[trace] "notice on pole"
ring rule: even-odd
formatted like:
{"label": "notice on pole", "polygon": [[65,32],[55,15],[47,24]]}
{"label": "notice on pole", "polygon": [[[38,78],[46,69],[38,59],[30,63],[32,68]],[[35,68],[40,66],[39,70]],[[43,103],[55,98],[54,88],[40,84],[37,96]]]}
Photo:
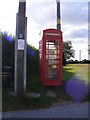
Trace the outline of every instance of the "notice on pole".
{"label": "notice on pole", "polygon": [[25,42],[26,41],[22,39],[18,39],[18,50],[24,50]]}

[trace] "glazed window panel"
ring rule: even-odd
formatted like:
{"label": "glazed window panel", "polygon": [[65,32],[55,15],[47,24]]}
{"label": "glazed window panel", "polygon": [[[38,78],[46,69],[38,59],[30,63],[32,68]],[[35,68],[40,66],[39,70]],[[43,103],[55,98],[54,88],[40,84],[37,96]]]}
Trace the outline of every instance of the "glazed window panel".
{"label": "glazed window panel", "polygon": [[46,78],[49,80],[53,80],[51,79],[58,80],[59,76],[59,52],[60,54],[59,49],[60,49],[59,46],[59,40],[53,41],[46,40]]}

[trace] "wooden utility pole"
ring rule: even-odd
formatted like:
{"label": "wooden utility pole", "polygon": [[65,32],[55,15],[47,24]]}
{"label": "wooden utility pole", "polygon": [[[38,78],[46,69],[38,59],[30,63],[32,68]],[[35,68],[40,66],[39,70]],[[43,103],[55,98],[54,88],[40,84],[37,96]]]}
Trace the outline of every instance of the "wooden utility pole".
{"label": "wooden utility pole", "polygon": [[26,87],[26,34],[27,22],[27,18],[25,17],[26,15],[26,0],[23,0],[23,2],[20,0],[19,1],[19,8],[17,16],[17,20],[16,31],[16,35],[15,50],[15,91],[17,96],[21,97],[25,95]]}
{"label": "wooden utility pole", "polygon": [[61,27],[60,14],[60,0],[56,0],[57,4],[57,29],[61,31]]}
{"label": "wooden utility pole", "polygon": [[[89,22],[88,27],[88,60],[90,60],[90,31],[89,33],[90,29],[90,0],[88,3],[88,24]],[[90,66],[90,65],[89,64],[89,66]]]}

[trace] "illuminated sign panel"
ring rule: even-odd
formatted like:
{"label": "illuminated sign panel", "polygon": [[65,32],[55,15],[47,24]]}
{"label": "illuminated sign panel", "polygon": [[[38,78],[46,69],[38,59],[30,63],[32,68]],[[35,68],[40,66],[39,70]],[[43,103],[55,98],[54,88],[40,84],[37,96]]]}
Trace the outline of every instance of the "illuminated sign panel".
{"label": "illuminated sign panel", "polygon": [[53,36],[60,36],[60,34],[54,33],[46,33],[46,35]]}

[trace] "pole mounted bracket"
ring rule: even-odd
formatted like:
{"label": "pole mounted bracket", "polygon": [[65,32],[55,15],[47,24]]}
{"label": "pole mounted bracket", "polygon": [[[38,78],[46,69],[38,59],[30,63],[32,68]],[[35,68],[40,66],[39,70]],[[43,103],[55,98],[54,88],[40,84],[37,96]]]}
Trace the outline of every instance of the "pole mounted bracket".
{"label": "pole mounted bracket", "polygon": [[56,2],[60,2],[60,0],[56,0]]}
{"label": "pole mounted bracket", "polygon": [[26,0],[19,0],[19,2],[26,2]]}

